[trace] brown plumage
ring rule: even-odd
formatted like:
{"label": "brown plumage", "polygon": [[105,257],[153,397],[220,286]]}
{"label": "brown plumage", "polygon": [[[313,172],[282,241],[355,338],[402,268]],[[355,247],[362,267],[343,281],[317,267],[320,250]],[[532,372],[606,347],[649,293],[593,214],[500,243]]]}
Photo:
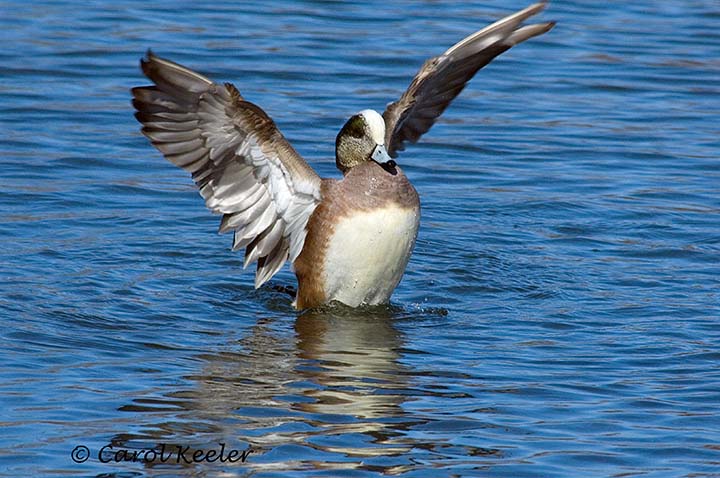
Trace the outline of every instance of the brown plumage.
{"label": "brown plumage", "polygon": [[418,194],[401,169],[393,164],[381,165],[373,161],[368,161],[352,169],[342,180],[324,179],[321,186],[321,194],[324,200],[317,206],[308,223],[308,235],[302,252],[294,264],[299,286],[296,305],[299,309],[315,307],[326,302],[322,279],[324,275],[323,265],[330,238],[334,235],[334,225],[340,220],[351,216],[359,211],[369,211],[383,208],[391,204],[419,212],[420,203]]}

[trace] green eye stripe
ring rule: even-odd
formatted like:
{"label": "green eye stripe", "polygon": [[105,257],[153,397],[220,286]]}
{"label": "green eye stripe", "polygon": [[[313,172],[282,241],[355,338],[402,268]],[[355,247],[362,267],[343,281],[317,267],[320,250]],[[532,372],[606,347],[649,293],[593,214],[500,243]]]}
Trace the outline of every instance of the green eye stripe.
{"label": "green eye stripe", "polygon": [[353,137],[358,138],[362,138],[365,134],[365,130],[364,123],[363,119],[359,116],[354,116],[348,121],[347,126],[347,134]]}

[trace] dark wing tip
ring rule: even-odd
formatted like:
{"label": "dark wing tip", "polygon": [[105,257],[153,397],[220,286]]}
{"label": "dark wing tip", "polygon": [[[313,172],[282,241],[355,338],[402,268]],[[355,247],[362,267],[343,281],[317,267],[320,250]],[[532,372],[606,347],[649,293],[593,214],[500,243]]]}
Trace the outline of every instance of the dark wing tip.
{"label": "dark wing tip", "polygon": [[157,75],[161,74],[162,63],[165,62],[169,64],[174,64],[171,62],[155,55],[149,47],[144,57],[140,58],[140,66],[143,73],[146,77],[157,83],[158,82]]}
{"label": "dark wing tip", "polygon": [[145,54],[145,56],[141,57],[140,62],[140,67],[143,73],[147,76],[148,74],[148,69],[151,62],[155,60],[156,57],[150,48],[148,48]]}
{"label": "dark wing tip", "polygon": [[504,43],[510,46],[514,46],[529,39],[546,33],[553,29],[556,24],[555,20],[549,22],[527,25],[516,29],[510,36],[508,36]]}

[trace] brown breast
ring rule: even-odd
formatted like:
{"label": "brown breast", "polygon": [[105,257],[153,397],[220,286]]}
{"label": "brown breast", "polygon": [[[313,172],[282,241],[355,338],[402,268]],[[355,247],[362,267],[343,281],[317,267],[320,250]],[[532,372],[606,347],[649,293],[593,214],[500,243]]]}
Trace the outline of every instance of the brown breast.
{"label": "brown breast", "polygon": [[419,208],[420,203],[417,192],[399,167],[379,164],[373,161],[368,161],[350,170],[342,180],[323,179],[321,185],[321,201],[308,221],[308,232],[302,252],[293,264],[298,281],[296,308],[301,309],[315,307],[323,304],[328,300],[325,296],[325,288],[322,282],[325,253],[328,247],[328,242],[334,231],[334,226],[341,218],[349,216],[355,211],[365,211],[386,206],[391,202],[406,208]]}

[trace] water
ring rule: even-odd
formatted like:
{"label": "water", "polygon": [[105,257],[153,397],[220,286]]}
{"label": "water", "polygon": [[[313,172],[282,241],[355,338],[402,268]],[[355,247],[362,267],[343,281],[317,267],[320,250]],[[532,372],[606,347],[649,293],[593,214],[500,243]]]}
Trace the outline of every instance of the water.
{"label": "water", "polygon": [[[504,55],[480,74],[425,138],[398,158],[423,198],[423,218],[417,248],[390,307],[296,313],[282,287],[295,285],[287,267],[267,286],[253,291],[251,273],[241,273],[242,257],[229,251],[231,237],[215,235],[218,219],[207,213],[188,176],[168,163],[138,133],[127,89],[145,83],[136,64],[147,47],[222,81],[233,81],[248,99],[262,105],[321,176],[337,176],[331,154],[335,134],[349,115],[366,107],[379,109],[399,96],[421,63],[468,33],[525,4],[510,2],[266,2],[90,2],[82,6],[60,0],[52,2],[2,2],[0,157],[0,309],[0,475],[9,476],[198,477],[373,476],[434,477],[720,476],[720,198],[720,121],[720,14],[714,1],[616,3],[555,1],[542,18],[558,20],[557,29]],[[221,442],[229,449],[252,450],[243,463],[100,462],[96,453],[104,446],[129,452],[181,445],[191,451],[219,449]],[[69,454],[78,445],[88,446],[90,460],[76,465]]]}

